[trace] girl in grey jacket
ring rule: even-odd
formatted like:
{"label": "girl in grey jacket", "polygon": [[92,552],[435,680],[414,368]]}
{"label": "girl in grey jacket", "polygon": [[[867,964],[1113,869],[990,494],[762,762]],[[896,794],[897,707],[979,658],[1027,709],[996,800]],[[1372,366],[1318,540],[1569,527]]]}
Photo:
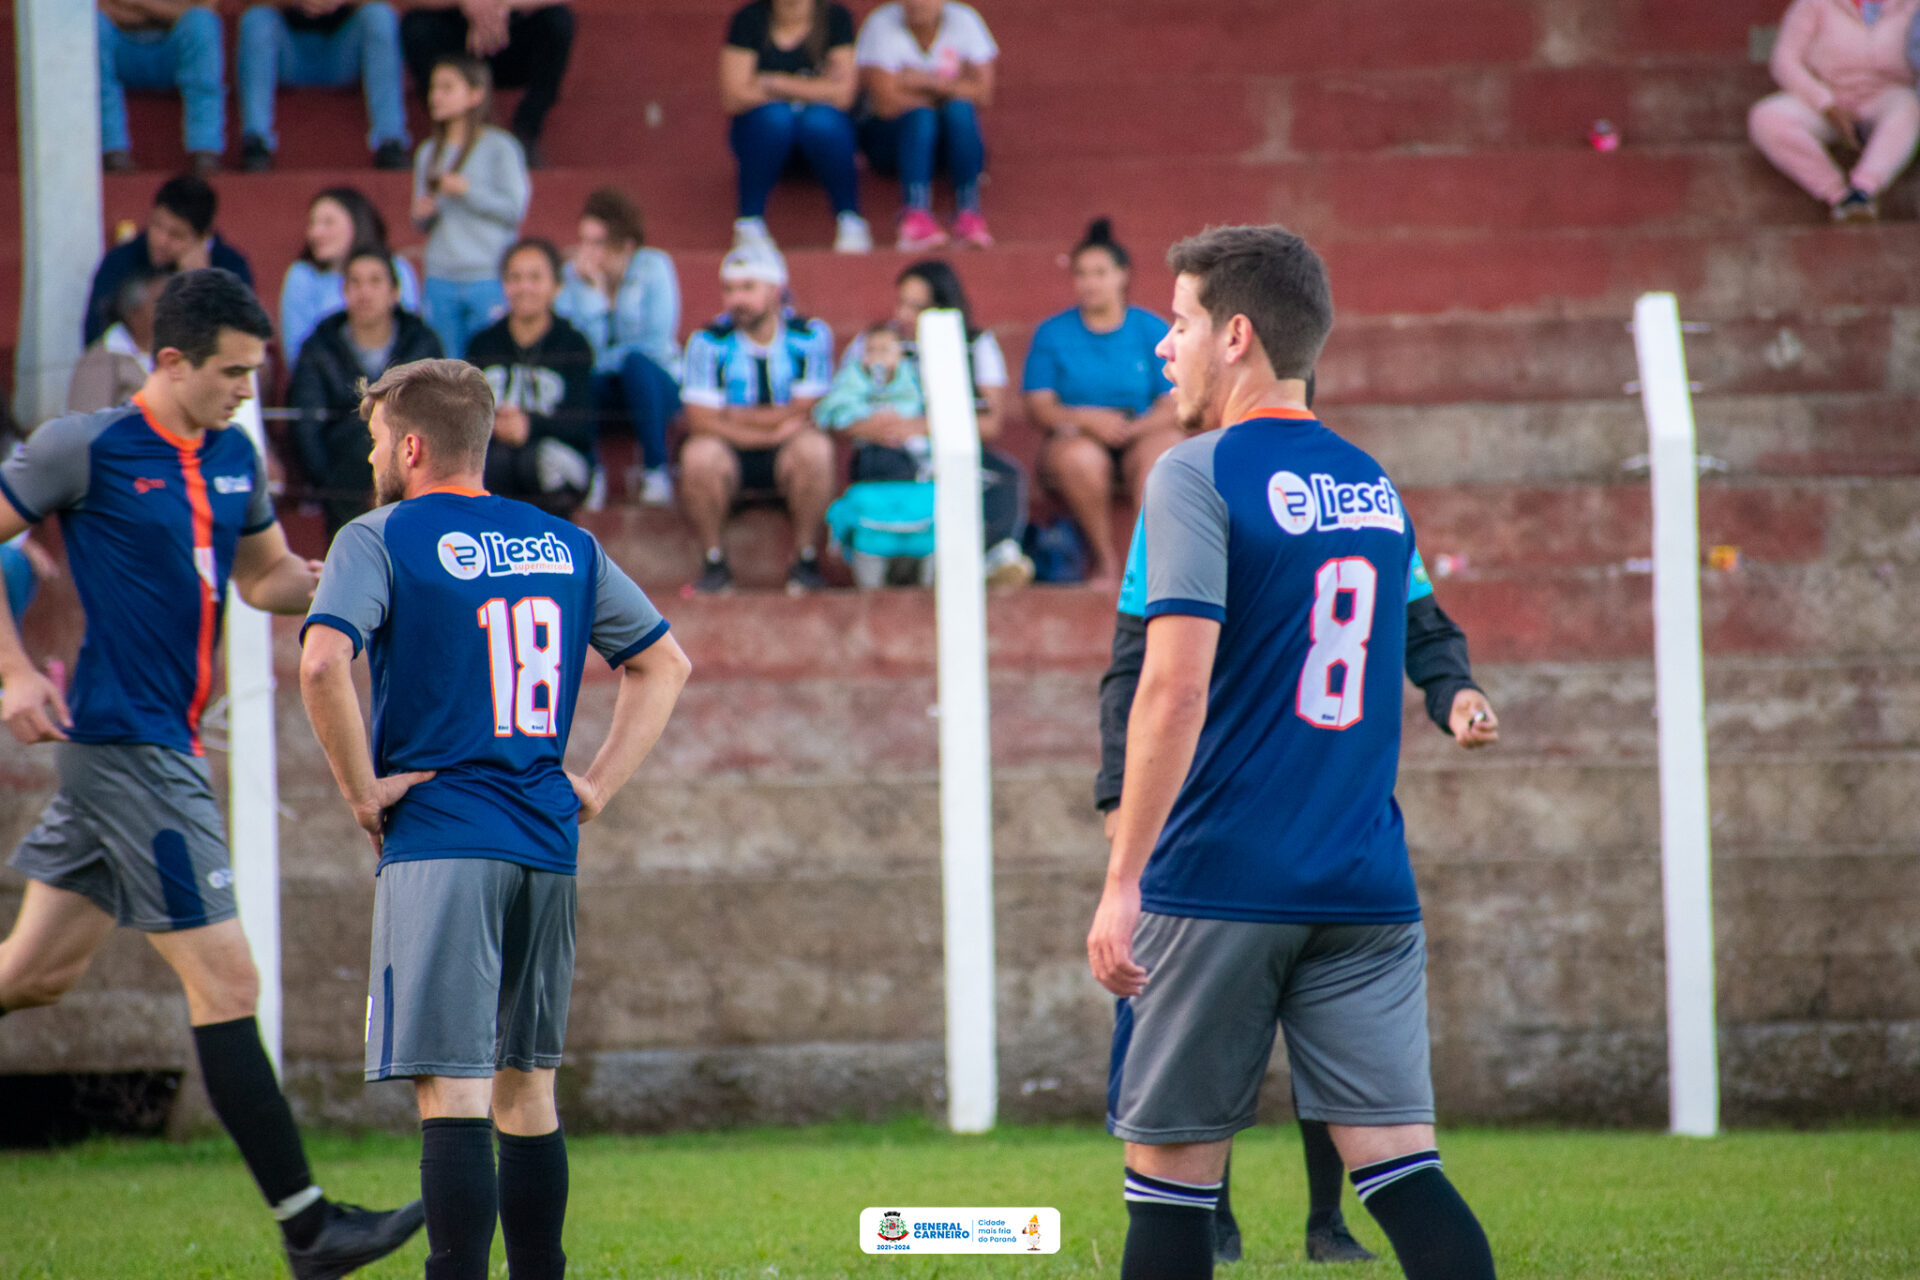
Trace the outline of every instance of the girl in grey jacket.
{"label": "girl in grey jacket", "polygon": [[523,149],[512,135],[489,124],[492,74],[485,62],[462,55],[450,55],[436,62],[429,83],[428,103],[434,130],[415,155],[412,213],[417,226],[427,233],[423,298],[425,316],[451,357],[464,355],[469,338],[505,310],[499,277],[501,255],[516,240],[530,200],[530,181]]}

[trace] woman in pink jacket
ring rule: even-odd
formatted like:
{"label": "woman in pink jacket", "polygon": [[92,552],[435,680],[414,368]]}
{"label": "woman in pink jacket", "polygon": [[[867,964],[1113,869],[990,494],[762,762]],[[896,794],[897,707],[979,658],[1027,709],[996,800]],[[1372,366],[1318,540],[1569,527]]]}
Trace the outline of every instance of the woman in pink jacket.
{"label": "woman in pink jacket", "polygon": [[[1920,97],[1915,90],[1915,72],[1907,57],[1907,36],[1920,0],[1794,0],[1784,17],[1771,62],[1771,73],[1784,90],[1759,101],[1749,113],[1750,139],[1769,160],[1810,194],[1828,203],[1837,221],[1868,221],[1877,217],[1876,197],[1910,163],[1920,138]],[[1859,154],[1850,172],[1843,172],[1828,149],[1839,143]]]}

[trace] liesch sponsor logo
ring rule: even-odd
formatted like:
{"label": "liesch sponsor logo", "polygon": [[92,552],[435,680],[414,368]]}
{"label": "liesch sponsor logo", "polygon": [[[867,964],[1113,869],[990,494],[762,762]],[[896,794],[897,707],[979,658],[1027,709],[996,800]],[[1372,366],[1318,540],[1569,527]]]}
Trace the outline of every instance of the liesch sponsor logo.
{"label": "liesch sponsor logo", "polygon": [[903,1208],[869,1207],[860,1214],[859,1238],[862,1251],[869,1254],[940,1253],[975,1254],[1057,1254],[1061,1245],[1060,1216],[1057,1209],[1030,1206],[997,1208],[965,1207]]}
{"label": "liesch sponsor logo", "polygon": [[253,489],[253,479],[250,474],[212,476],[212,484],[217,493],[224,495],[251,493]]}
{"label": "liesch sponsor logo", "polygon": [[1384,474],[1374,481],[1340,482],[1327,473],[1314,473],[1308,479],[1286,470],[1272,475],[1268,487],[1269,505],[1276,522],[1285,532],[1297,536],[1312,531],[1326,531],[1374,529],[1403,534],[1406,526],[1402,503],[1391,481]]}
{"label": "liesch sponsor logo", "polygon": [[536,574],[571,574],[576,570],[570,548],[553,533],[536,537],[516,538],[488,530],[476,538],[464,532],[450,532],[442,536],[436,549],[443,568],[456,579],[471,580],[481,576],[500,577]]}

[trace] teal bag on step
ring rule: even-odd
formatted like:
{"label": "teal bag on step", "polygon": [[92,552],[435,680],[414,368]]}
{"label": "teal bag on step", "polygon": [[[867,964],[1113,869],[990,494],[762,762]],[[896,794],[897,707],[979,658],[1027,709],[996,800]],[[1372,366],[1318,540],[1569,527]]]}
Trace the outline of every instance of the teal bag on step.
{"label": "teal bag on step", "polygon": [[825,520],[835,541],[849,552],[891,558],[931,556],[935,550],[935,485],[929,482],[901,481],[867,481],[854,483],[828,509]]}

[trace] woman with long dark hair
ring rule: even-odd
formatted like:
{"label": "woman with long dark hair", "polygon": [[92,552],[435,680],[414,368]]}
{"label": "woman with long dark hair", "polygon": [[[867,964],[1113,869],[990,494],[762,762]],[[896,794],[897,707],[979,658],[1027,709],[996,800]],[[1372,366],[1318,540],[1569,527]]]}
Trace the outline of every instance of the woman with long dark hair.
{"label": "woman with long dark hair", "polygon": [[729,136],[738,167],[737,241],[773,242],[763,217],[771,192],[798,152],[825,188],[836,215],[835,251],[863,253],[871,249],[871,231],[860,213],[854,125],[849,114],[857,92],[854,22],[848,8],[834,0],[751,0],[733,15],[720,59],[719,84],[723,106],[732,117]]}
{"label": "woman with long dark hair", "polygon": [[[363,191],[344,185],[325,188],[313,197],[308,208],[302,252],[284,276],[279,305],[279,334],[287,367],[297,364],[300,349],[321,320],[344,309],[343,272],[348,256],[363,248],[390,249],[385,220]],[[393,258],[401,306],[415,312],[420,306],[418,282],[412,267],[403,260]]]}

